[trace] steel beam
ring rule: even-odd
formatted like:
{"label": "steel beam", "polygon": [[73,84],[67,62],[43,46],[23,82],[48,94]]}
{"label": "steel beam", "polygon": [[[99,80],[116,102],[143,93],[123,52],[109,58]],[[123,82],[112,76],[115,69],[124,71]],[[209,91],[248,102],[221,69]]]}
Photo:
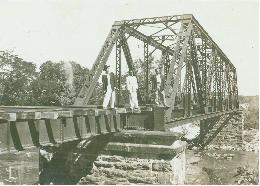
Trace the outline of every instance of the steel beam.
{"label": "steel beam", "polygon": [[[179,83],[178,83],[180,79],[181,74],[182,66],[186,57],[186,52],[192,29],[192,25],[190,22],[187,27],[187,29],[185,33],[185,37],[182,46],[182,48],[179,61],[178,62],[177,72],[175,77],[174,79],[173,90],[170,94],[170,97],[168,94],[167,100],[167,104],[169,104],[169,108],[166,112],[167,118],[166,120],[169,120],[171,116],[172,111],[174,108],[175,99],[177,92],[177,88]],[[166,81],[166,85],[168,85],[168,87],[170,82],[167,82]],[[169,74],[170,73],[171,74],[174,72],[170,70]],[[167,76],[167,81],[168,81],[168,77]],[[166,93],[169,94],[169,92]]]}
{"label": "steel beam", "polygon": [[122,47],[125,57],[128,67],[128,68],[130,72],[131,70],[136,77],[136,70],[135,70],[132,58],[128,44],[126,39],[125,36],[122,35],[121,38],[121,43]]}
{"label": "steel beam", "polygon": [[118,39],[116,43],[116,88],[117,86],[116,95],[117,95],[116,98],[117,99],[116,102],[117,105],[120,105],[121,88],[121,76],[122,78],[121,69],[121,50],[120,39]]}
{"label": "steel beam", "polygon": [[148,43],[144,43],[144,56],[145,72],[145,103],[147,104],[149,101],[149,72],[150,70],[149,65],[150,67],[149,62],[149,52]]}
{"label": "steel beam", "polygon": [[[172,82],[172,80],[174,73],[176,61],[178,60],[178,53],[180,49],[181,41],[181,34],[184,35],[183,33],[184,29],[184,23],[182,23],[181,26],[180,30],[177,37],[177,43],[175,49],[174,48],[175,53],[172,58],[170,62],[170,66],[168,71],[169,73],[167,75],[165,85],[165,91],[166,97],[168,96],[169,98],[171,84]],[[167,104],[169,104],[168,102]]]}
{"label": "steel beam", "polygon": [[91,79],[90,84],[89,81],[87,81],[85,82],[76,99],[74,103],[74,105],[87,105],[89,100],[92,95],[93,91],[100,76],[104,66],[110,54],[115,43],[119,37],[121,31],[118,27],[117,29],[112,29],[109,34],[92,68],[89,75],[89,79]]}
{"label": "steel beam", "polygon": [[169,54],[174,55],[174,51],[158,42],[151,37],[150,36],[146,36],[146,35],[138,31],[133,28],[129,27],[126,26],[124,29],[125,32],[130,35],[146,43],[147,43],[152,46],[156,48],[161,50],[162,51],[167,51]]}
{"label": "steel beam", "polygon": [[113,25],[114,26],[118,26],[127,25],[131,26],[132,25],[138,25],[153,24],[167,22],[174,22],[182,20],[190,20],[193,16],[191,14],[188,14],[184,15],[179,15],[171,16],[157,17],[149,18],[137,19],[127,20],[115,21]]}
{"label": "steel beam", "polygon": [[190,39],[191,56],[192,63],[191,64],[193,68],[194,72],[195,79],[196,83],[197,92],[198,94],[198,98],[199,106],[202,107],[204,106],[203,100],[203,96],[202,83],[200,72],[200,66],[197,56],[197,52],[195,47],[195,43],[194,43],[195,41],[193,36],[191,40]]}
{"label": "steel beam", "polygon": [[233,64],[232,64],[228,58],[224,53],[214,41],[209,35],[203,28],[195,18],[196,17],[192,16],[192,21],[195,26],[198,27],[198,28],[203,35],[211,42],[214,48],[216,48],[217,52],[218,50],[219,55],[223,57],[228,64],[231,65],[232,68],[234,68]]}
{"label": "steel beam", "polygon": [[174,77],[173,91],[170,97],[172,104],[171,103],[172,109],[174,104],[178,85],[179,85],[179,81],[181,77],[181,74],[182,66],[186,57],[186,52],[189,39],[191,30],[191,27],[189,27],[187,31],[187,34],[183,43],[182,47],[182,51],[180,55],[180,58],[178,62],[177,72],[175,78]]}

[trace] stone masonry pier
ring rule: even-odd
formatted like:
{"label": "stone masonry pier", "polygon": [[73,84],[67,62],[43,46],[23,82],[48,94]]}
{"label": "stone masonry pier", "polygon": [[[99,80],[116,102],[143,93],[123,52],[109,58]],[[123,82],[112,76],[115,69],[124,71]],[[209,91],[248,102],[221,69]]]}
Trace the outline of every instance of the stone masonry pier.
{"label": "stone masonry pier", "polygon": [[168,132],[150,131],[133,131],[123,131],[114,135],[101,151],[94,162],[91,172],[80,179],[79,184],[184,184],[185,176],[185,153],[186,143],[179,140],[181,134]]}

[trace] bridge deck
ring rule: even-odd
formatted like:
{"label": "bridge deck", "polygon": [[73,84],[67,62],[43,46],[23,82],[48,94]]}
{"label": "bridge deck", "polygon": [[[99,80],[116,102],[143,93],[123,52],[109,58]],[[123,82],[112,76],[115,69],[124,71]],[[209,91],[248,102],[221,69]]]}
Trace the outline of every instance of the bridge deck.
{"label": "bridge deck", "polygon": [[[41,145],[62,143],[73,140],[82,139],[94,135],[102,134],[110,132],[115,132],[121,130],[125,124],[125,116],[131,114],[139,114],[140,111],[133,111],[129,108],[120,108],[108,110],[100,109],[96,106],[79,107],[73,106],[62,107],[28,106],[0,106],[0,153],[7,152],[14,150],[22,150],[28,148],[41,146]],[[150,112],[152,111],[151,107],[141,107],[141,113],[142,112]]]}
{"label": "bridge deck", "polygon": [[7,152],[14,150],[22,150],[28,148],[49,144],[58,144],[73,140],[83,139],[93,135],[102,134],[119,131],[123,129],[134,129],[162,130],[187,123],[206,119],[234,112],[238,112],[238,110],[227,111],[223,112],[218,112],[203,114],[198,114],[188,117],[182,117],[181,115],[170,122],[164,124],[164,108],[148,106],[141,107],[141,111],[133,111],[129,108],[120,108],[108,110],[104,109],[101,109],[97,106],[91,105],[93,106],[81,107],[74,106],[58,107],[49,107],[41,106],[37,107],[33,106],[0,106],[0,153]]}
{"label": "bridge deck", "polygon": [[[67,118],[75,116],[83,116],[92,115],[96,116],[105,115],[112,115],[126,113],[138,113],[138,111],[133,111],[129,108],[125,108],[107,109],[100,109],[96,106],[92,106],[83,107],[73,106],[58,107],[54,106],[51,107],[47,106],[38,106],[40,107],[34,106],[0,106],[0,120],[2,120],[2,122],[7,121],[31,120],[50,119]],[[141,112],[144,111],[152,111],[152,107],[141,107]]]}

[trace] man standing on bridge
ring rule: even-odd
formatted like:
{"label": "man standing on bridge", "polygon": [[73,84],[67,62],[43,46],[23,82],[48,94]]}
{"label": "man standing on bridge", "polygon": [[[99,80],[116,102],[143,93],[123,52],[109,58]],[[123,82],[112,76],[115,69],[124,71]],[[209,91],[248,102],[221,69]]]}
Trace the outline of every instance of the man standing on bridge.
{"label": "man standing on bridge", "polygon": [[164,79],[162,75],[160,74],[159,69],[155,69],[155,74],[152,79],[153,85],[153,90],[155,90],[155,102],[158,106],[159,105],[161,101],[163,104],[163,106],[168,107],[166,103],[164,88]]}
{"label": "man standing on bridge", "polygon": [[105,95],[103,102],[103,108],[106,109],[107,109],[110,100],[110,108],[112,109],[114,108],[115,100],[115,77],[113,72],[109,73],[109,67],[111,66],[106,65],[105,64],[103,69],[105,72],[102,76],[103,91],[104,90],[106,92]]}
{"label": "man standing on bridge", "polygon": [[130,106],[132,110],[136,109],[138,110],[140,109],[138,103],[137,95],[138,85],[136,76],[134,76],[132,70],[129,71],[129,76],[126,77],[126,82],[127,88],[129,92],[130,104]]}
{"label": "man standing on bridge", "polygon": [[0,82],[0,105],[1,105],[4,92],[4,88],[2,87],[4,87]]}

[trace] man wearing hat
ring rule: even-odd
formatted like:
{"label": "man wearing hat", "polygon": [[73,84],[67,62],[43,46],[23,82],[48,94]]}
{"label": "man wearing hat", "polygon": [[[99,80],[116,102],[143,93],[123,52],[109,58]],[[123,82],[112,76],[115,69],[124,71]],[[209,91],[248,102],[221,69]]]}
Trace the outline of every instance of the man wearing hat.
{"label": "man wearing hat", "polygon": [[105,95],[103,102],[103,108],[106,109],[107,109],[110,100],[110,108],[114,108],[115,98],[115,77],[113,72],[110,72],[109,74],[109,65],[104,65],[103,71],[105,72],[102,76],[103,91],[104,90],[106,92]]}

